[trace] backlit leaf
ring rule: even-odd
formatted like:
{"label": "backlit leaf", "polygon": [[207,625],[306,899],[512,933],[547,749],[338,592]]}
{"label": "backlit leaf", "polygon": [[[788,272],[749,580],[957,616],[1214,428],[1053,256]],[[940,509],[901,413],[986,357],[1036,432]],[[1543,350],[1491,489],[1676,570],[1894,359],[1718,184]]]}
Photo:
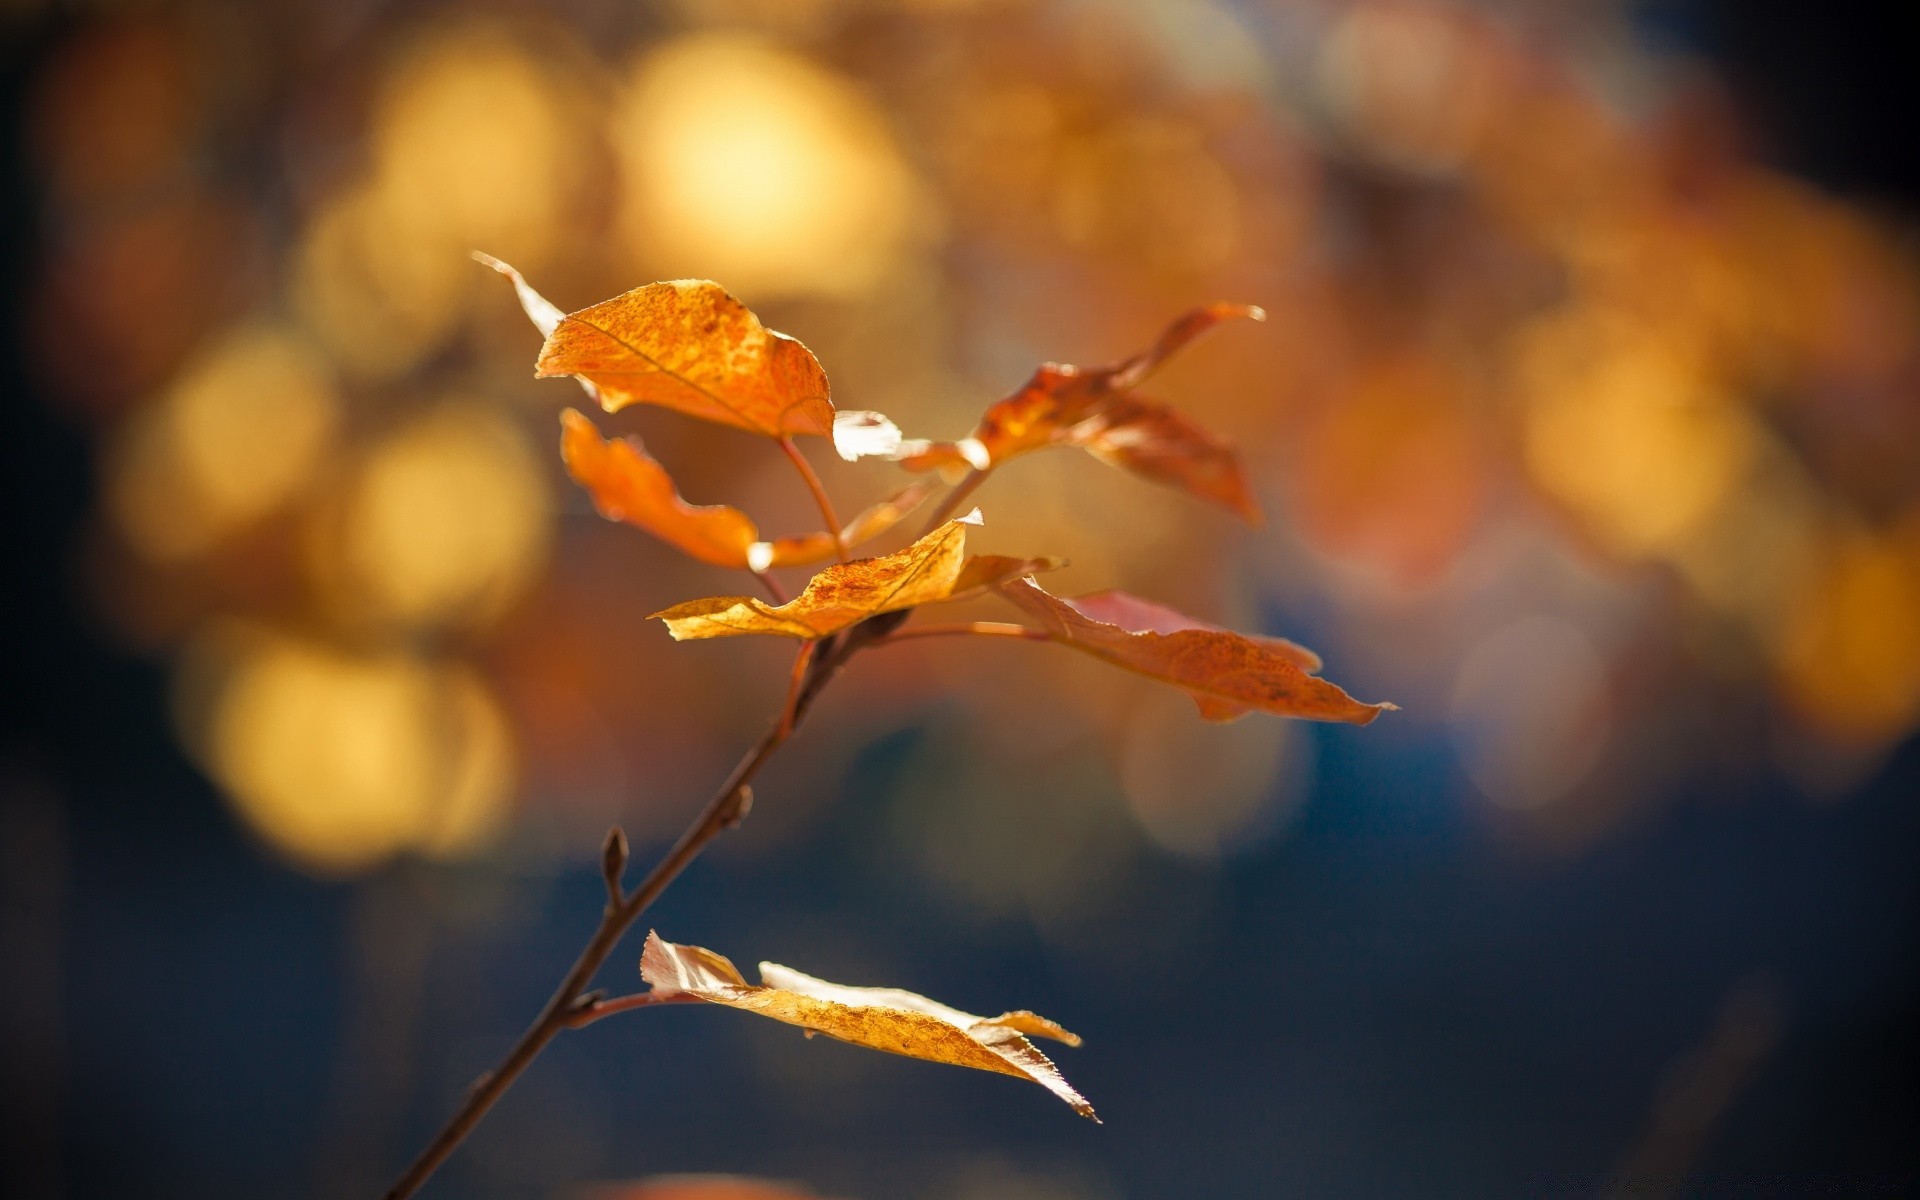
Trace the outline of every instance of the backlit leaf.
{"label": "backlit leaf", "polygon": [[1239,459],[1231,445],[1177,410],[1162,403],[1129,393],[1114,397],[1099,414],[1072,428],[1066,439],[1104,461],[1151,480],[1179,488],[1193,496],[1224,507],[1254,526],[1263,521]]}
{"label": "backlit leaf", "polygon": [[[603,439],[591,420],[575,409],[562,412],[562,456],[571,477],[589,492],[602,516],[644,529],[696,559],[719,566],[763,570],[770,566],[808,565],[834,557],[835,540],[824,531],[763,542],[754,521],[739,509],[724,505],[696,506],[682,500],[667,472],[635,438]],[[859,545],[887,531],[926,498],[934,488],[919,483],[859,513],[841,533],[846,545]]]}
{"label": "backlit leaf", "polygon": [[836,985],[772,963],[761,963],[762,985],[750,985],[727,958],[704,948],[670,943],[650,931],[641,960],[641,977],[658,992],[691,994],[709,1002],[751,1012],[858,1045],[910,1057],[1007,1074],[1039,1083],[1087,1118],[1098,1120],[1091,1105],[1065,1081],[1055,1065],[1023,1035],[1048,1037],[1076,1047],[1081,1040],[1053,1022],[1023,1010],[988,1018],[966,1013],[906,990]]}
{"label": "backlit leaf", "polygon": [[666,470],[648,454],[638,439],[605,440],[587,417],[571,407],[562,413],[562,457],[570,476],[590,494],[598,511],[608,519],[636,525],[698,560],[720,566],[745,567],[752,547],[760,539],[754,522],[741,510],[725,505],[695,506],[682,500]]}
{"label": "backlit leaf", "polygon": [[890,458],[897,454],[902,440],[900,430],[894,422],[881,413],[866,411],[838,411],[834,417],[832,439],[837,455],[849,462],[871,457]]}
{"label": "backlit leaf", "polygon": [[[843,542],[850,547],[860,545],[885,533],[916,508],[937,488],[932,484],[915,484],[862,511],[848,522],[842,532]],[[836,549],[832,538],[823,531],[799,536],[771,541],[771,566],[798,566],[824,561],[834,556]]]}
{"label": "backlit leaf", "polygon": [[1124,593],[1108,592],[1073,600],[1053,596],[1026,578],[999,585],[999,592],[1035,619],[1054,640],[1137,673],[1179,686],[1192,696],[1202,715],[1209,720],[1232,720],[1253,709],[1289,717],[1366,725],[1396,705],[1360,703],[1335,685],[1312,674],[1320,662],[1310,651],[1282,639],[1251,637],[1217,628]]}
{"label": "backlit leaf", "polygon": [[687,602],[651,615],[664,621],[676,640],[759,634],[811,639],[827,636],[871,616],[953,598],[957,594],[1047,569],[1054,561],[988,556],[980,566],[965,557],[965,526],[978,523],[976,515],[947,522],[899,553],[828,566],[813,577],[799,596],[779,607],[750,596],[714,597]]}
{"label": "backlit leaf", "polygon": [[699,279],[653,283],[563,317],[548,335],[535,366],[539,377],[576,375],[595,385],[604,408],[611,413],[632,404],[651,404],[774,438],[806,434],[831,435],[834,417],[826,375],[812,353],[796,339],[767,329],[751,311],[717,284]]}
{"label": "backlit leaf", "polygon": [[968,467],[984,470],[1029,451],[1053,445],[1081,445],[1105,461],[1184,490],[1257,522],[1259,516],[1237,456],[1226,443],[1164,405],[1131,394],[1169,357],[1212,326],[1233,318],[1265,319],[1258,307],[1218,303],[1193,309],[1170,324],[1147,350],[1108,367],[1084,368],[1052,363],[1042,365],[1017,392],[989,407],[971,436],[955,442],[903,441],[895,458],[911,471]]}

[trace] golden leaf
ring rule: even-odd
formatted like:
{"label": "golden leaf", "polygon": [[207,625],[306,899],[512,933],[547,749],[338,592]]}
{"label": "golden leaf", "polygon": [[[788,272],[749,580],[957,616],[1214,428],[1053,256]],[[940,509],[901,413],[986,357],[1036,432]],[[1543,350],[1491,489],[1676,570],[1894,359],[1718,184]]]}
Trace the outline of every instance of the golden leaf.
{"label": "golden leaf", "polygon": [[767,329],[753,313],[720,286],[709,281],[683,280],[650,284],[561,318],[548,335],[535,366],[538,377],[575,375],[593,384],[609,413],[633,404],[652,404],[773,438],[808,434],[830,436],[835,418],[826,375],[812,353],[800,341]]}
{"label": "golden leaf", "polygon": [[1124,593],[1108,592],[1073,600],[1055,597],[1026,578],[999,585],[999,592],[1034,618],[1052,639],[1139,674],[1174,684],[1190,694],[1206,720],[1232,720],[1254,709],[1282,716],[1366,725],[1396,705],[1359,703],[1339,687],[1312,674],[1320,662],[1310,651],[1282,639],[1251,637],[1218,628]]}
{"label": "golden leaf", "polygon": [[811,639],[827,636],[877,614],[950,599],[958,594],[1045,569],[1056,561],[985,556],[983,564],[970,567],[964,552],[966,525],[978,523],[977,514],[947,522],[898,553],[828,566],[813,577],[799,596],[779,607],[748,596],[713,597],[686,602],[651,615],[664,621],[676,640],[759,634]]}
{"label": "golden leaf", "polygon": [[1023,453],[1053,445],[1080,445],[1106,461],[1228,508],[1254,523],[1259,519],[1241,464],[1227,444],[1164,405],[1131,395],[1173,353],[1213,326],[1233,318],[1264,320],[1264,311],[1252,306],[1217,303],[1193,309],[1170,324],[1147,350],[1108,367],[1086,368],[1051,363],[1042,365],[1017,392],[989,407],[971,436],[956,442],[903,441],[894,455],[909,470],[951,469],[964,466],[985,470]]}
{"label": "golden leaf", "polygon": [[[570,476],[589,493],[602,516],[639,527],[696,559],[719,566],[761,570],[771,566],[805,565],[831,558],[836,551],[833,537],[822,531],[763,543],[754,521],[739,509],[724,505],[696,506],[681,499],[669,475],[636,438],[603,439],[590,419],[575,409],[562,412],[562,457]],[[928,496],[933,489],[929,484],[916,484],[858,514],[841,533],[847,546],[861,544],[887,531]]]}
{"label": "golden leaf", "polygon": [[750,985],[728,959],[710,950],[670,943],[650,931],[641,960],[641,976],[658,993],[686,993],[709,1002],[751,1012],[857,1045],[915,1058],[1007,1074],[1039,1083],[1087,1118],[1098,1120],[1091,1105],[1067,1083],[1052,1062],[1023,1035],[1045,1036],[1076,1047],[1081,1040],[1053,1022],[1023,1010],[988,1018],[962,1012],[917,994],[899,989],[854,987],[830,983],[772,963],[761,963],[762,985]]}
{"label": "golden leaf", "polygon": [[[864,510],[847,522],[842,532],[842,540],[849,547],[860,545],[885,533],[916,508],[937,488],[931,483],[910,485],[898,493]],[[823,531],[793,537],[776,539],[771,542],[771,566],[798,566],[824,561],[834,556],[836,548],[830,535]]]}

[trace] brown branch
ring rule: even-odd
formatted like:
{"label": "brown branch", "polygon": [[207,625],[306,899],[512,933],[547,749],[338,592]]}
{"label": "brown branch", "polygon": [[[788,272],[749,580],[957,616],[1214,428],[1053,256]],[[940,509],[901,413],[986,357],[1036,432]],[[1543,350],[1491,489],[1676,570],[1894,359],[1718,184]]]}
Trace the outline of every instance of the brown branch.
{"label": "brown branch", "polygon": [[538,1016],[495,1069],[479,1077],[453,1115],[386,1194],[386,1200],[405,1200],[413,1195],[460,1144],[525,1069],[559,1032],[605,1015],[599,1007],[624,1001],[582,1000],[588,984],[634,922],[711,841],[740,821],[751,801],[750,781],[797,727],[815,698],[852,654],[888,631],[884,628],[859,637],[857,627],[841,638],[803,644],[787,700],[770,731],[745,755],[677,842],[632,892],[621,897],[616,884],[609,884],[609,899],[599,926]]}
{"label": "brown branch", "polygon": [[876,646],[917,638],[972,635],[1011,638],[1033,641],[1051,641],[1051,637],[1046,632],[1012,623],[984,621],[911,625],[902,628],[877,641]]}
{"label": "brown branch", "polygon": [[833,542],[839,562],[848,561],[849,555],[841,522],[821,481],[804,455],[789,437],[782,437],[778,443],[782,450],[798,471],[819,508]]}
{"label": "brown branch", "polygon": [[777,579],[771,574],[770,570],[761,570],[752,572],[768,593],[775,605],[784,605],[789,601],[789,597]]}
{"label": "brown branch", "polygon": [[702,1002],[702,998],[690,992],[670,992],[648,991],[610,999],[598,999],[576,1006],[566,1021],[567,1028],[578,1029],[604,1018],[639,1009],[673,1004]]}
{"label": "brown branch", "polygon": [[961,503],[983,484],[992,470],[990,466],[984,469],[972,468],[939,503],[920,536],[924,537],[948,519]]}

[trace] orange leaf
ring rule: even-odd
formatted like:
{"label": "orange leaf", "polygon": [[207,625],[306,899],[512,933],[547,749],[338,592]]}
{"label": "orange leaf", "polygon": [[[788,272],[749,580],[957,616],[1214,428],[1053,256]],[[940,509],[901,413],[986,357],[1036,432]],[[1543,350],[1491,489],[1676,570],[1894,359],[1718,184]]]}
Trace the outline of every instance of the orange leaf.
{"label": "orange leaf", "polygon": [[964,465],[984,471],[1018,455],[1047,446],[1082,445],[1107,462],[1184,489],[1255,521],[1259,517],[1238,458],[1222,441],[1166,407],[1130,394],[1181,347],[1220,323],[1238,317],[1264,322],[1267,314],[1248,304],[1208,304],[1180,316],[1146,350],[1112,366],[1082,368],[1046,362],[1018,391],[988,408],[971,435],[956,442],[907,441],[894,453],[898,462],[910,471],[945,470]]}
{"label": "orange leaf", "polygon": [[999,592],[1038,621],[1052,639],[1139,674],[1174,684],[1189,692],[1206,720],[1231,720],[1255,709],[1283,716],[1366,725],[1396,705],[1359,703],[1337,686],[1312,674],[1320,662],[1310,651],[1282,639],[1251,637],[1218,628],[1124,593],[1108,592],[1074,600],[1055,597],[1026,578],[999,585]]}
{"label": "orange leaf", "polygon": [[877,614],[950,599],[961,589],[976,589],[1045,568],[1051,561],[990,557],[985,566],[970,568],[964,553],[965,525],[979,523],[976,515],[947,522],[899,553],[828,566],[813,577],[798,597],[778,607],[749,596],[714,597],[686,602],[651,615],[664,621],[676,640],[759,634],[811,639],[827,636]]}
{"label": "orange leaf", "polygon": [[1173,408],[1134,394],[1122,394],[1110,400],[1099,414],[1074,427],[1064,439],[1087,450],[1101,460],[1157,482],[1168,484],[1235,513],[1252,526],[1263,522],[1238,456],[1231,445]]}
{"label": "orange leaf", "polygon": [[962,1012],[917,994],[897,989],[854,987],[830,983],[772,963],[760,963],[762,985],[750,985],[728,959],[707,949],[670,943],[650,931],[641,960],[641,976],[656,992],[691,994],[709,1002],[751,1012],[857,1045],[915,1058],[1007,1074],[1039,1083],[1086,1117],[1098,1120],[1091,1105],[1065,1081],[1055,1065],[1023,1035],[1045,1036],[1076,1047],[1081,1040],[1053,1022],[1023,1010],[988,1018]]}
{"label": "orange leaf", "polygon": [[647,453],[638,439],[604,440],[590,419],[571,407],[562,412],[562,457],[570,476],[591,494],[597,510],[606,518],[635,525],[701,561],[725,567],[745,567],[759,538],[756,525],[743,511],[726,505],[694,506],[682,499],[664,468]]}
{"label": "orange leaf", "polygon": [[767,329],[749,309],[715,283],[696,279],[650,284],[561,318],[548,335],[535,366],[539,377],[575,375],[593,384],[609,413],[636,403],[652,404],[773,438],[809,434],[830,436],[834,419],[826,375],[811,352],[796,339]]}
{"label": "orange leaf", "polygon": [[[603,439],[589,418],[573,408],[562,412],[562,458],[571,477],[589,492],[602,516],[644,529],[696,559],[719,566],[763,570],[770,566],[804,565],[829,559],[837,552],[833,538],[823,531],[763,543],[754,521],[739,509],[723,505],[695,506],[681,498],[667,472],[636,438]],[[916,484],[858,514],[841,535],[847,546],[861,544],[887,531],[932,493],[932,485]]]}

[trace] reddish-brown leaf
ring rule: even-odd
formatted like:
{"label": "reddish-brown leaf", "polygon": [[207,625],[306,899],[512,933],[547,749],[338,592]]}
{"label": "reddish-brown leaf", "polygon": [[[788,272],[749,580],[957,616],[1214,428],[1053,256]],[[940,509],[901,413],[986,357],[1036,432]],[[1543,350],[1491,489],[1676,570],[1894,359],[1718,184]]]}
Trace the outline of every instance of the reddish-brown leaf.
{"label": "reddish-brown leaf", "polygon": [[1132,393],[1124,393],[1111,399],[1097,415],[1072,428],[1066,439],[1106,462],[1152,480],[1169,485],[1232,511],[1250,524],[1258,526],[1263,520],[1236,452],[1231,445],[1170,406]]}
{"label": "reddish-brown leaf", "polygon": [[834,419],[826,375],[811,352],[795,339],[767,329],[749,309],[714,282],[683,280],[650,284],[561,318],[548,334],[535,366],[539,377],[576,375],[596,387],[603,407],[611,412],[632,404],[652,404],[773,438],[808,434],[830,436]]}
{"label": "reddish-brown leaf", "polygon": [[691,994],[709,1002],[761,1015],[858,1045],[900,1055],[1005,1074],[1039,1083],[1087,1118],[1098,1120],[1091,1105],[1066,1082],[1054,1064],[1023,1035],[1044,1036],[1077,1047],[1081,1040],[1052,1021],[1023,1010],[988,1018],[966,1013],[906,990],[836,985],[772,963],[760,963],[762,985],[750,985],[727,958],[705,948],[673,944],[650,932],[641,958],[641,976],[656,992]]}
{"label": "reddish-brown leaf", "polygon": [[1106,592],[1074,601],[1053,596],[1027,578],[999,585],[998,591],[1036,620],[1052,639],[1129,670],[1173,684],[1190,693],[1204,718],[1229,721],[1253,709],[1289,717],[1366,725],[1396,705],[1359,703],[1337,686],[1312,674],[1319,661],[1310,651],[1280,639],[1256,638],[1220,629],[1123,593]]}
{"label": "reddish-brown leaf", "polygon": [[1057,560],[1007,558],[1002,556],[965,557],[965,526],[977,523],[977,515],[949,521],[898,553],[828,566],[813,577],[799,596],[779,607],[750,596],[712,597],[683,603],[651,615],[664,621],[675,640],[747,635],[770,635],[813,639],[827,636],[876,614],[937,602],[1057,565]]}
{"label": "reddish-brown leaf", "polygon": [[955,442],[905,441],[896,450],[897,461],[910,470],[951,469],[967,465],[983,471],[1025,452],[1053,445],[1082,445],[1104,460],[1221,505],[1253,521],[1259,517],[1237,456],[1220,440],[1169,408],[1131,395],[1166,359],[1211,327],[1231,318],[1265,319],[1263,311],[1253,306],[1218,303],[1193,309],[1170,324],[1147,350],[1108,367],[1084,368],[1051,363],[1041,366],[1017,392],[989,407],[971,436]]}

